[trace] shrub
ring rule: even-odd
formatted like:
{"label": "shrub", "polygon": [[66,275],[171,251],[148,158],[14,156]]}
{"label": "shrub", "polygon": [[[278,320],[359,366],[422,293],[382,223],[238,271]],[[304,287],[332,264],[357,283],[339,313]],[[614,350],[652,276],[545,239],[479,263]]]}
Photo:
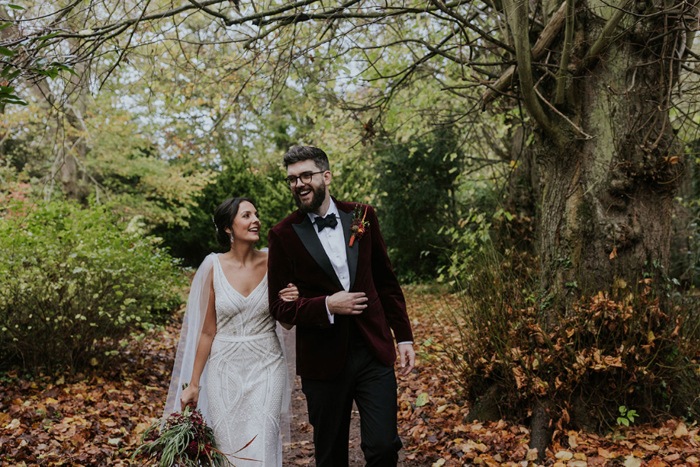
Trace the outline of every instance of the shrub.
{"label": "shrub", "polygon": [[590,428],[613,427],[620,416],[620,406],[628,407],[645,420],[670,413],[696,419],[698,412],[697,389],[700,385],[698,361],[700,348],[698,310],[687,298],[672,301],[670,296],[659,297],[654,290],[652,274],[645,274],[636,285],[619,280],[606,291],[582,295],[579,299],[564,303],[552,303],[552,296],[540,294],[533,260],[511,251],[502,256],[492,250],[483,255],[480,262],[472,265],[470,280],[462,283],[461,306],[454,314],[462,334],[461,343],[451,353],[470,399],[475,400],[495,390],[501,415],[523,421],[536,400],[551,401],[552,415],[560,428],[570,422]]}
{"label": "shrub", "polygon": [[86,364],[96,357],[116,348],[120,339],[135,329],[156,322],[181,302],[178,287],[183,280],[179,268],[153,237],[145,237],[127,228],[108,207],[100,206],[84,209],[73,203],[61,200],[37,206],[24,202],[16,204],[0,220],[0,358],[4,365],[19,364],[28,367],[43,365],[68,364],[75,368]]}
{"label": "shrub", "polygon": [[398,276],[404,281],[431,280],[435,278],[437,269],[444,265],[444,251],[452,248],[451,239],[442,232],[456,225],[458,214],[456,195],[462,157],[459,147],[459,140],[453,131],[441,127],[429,135],[418,140],[405,143],[382,141],[376,154],[377,162],[375,187],[381,195],[377,208],[377,212],[392,264]]}

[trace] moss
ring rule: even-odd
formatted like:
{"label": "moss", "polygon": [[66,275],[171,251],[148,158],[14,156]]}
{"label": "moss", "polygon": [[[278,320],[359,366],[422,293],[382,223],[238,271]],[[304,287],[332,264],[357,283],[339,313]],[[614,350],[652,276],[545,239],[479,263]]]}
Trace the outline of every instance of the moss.
{"label": "moss", "polygon": [[592,227],[596,220],[594,217],[594,210],[591,206],[589,202],[587,202],[584,195],[579,201],[576,212],[577,216],[577,222],[582,226],[582,230],[588,234],[592,233]]}

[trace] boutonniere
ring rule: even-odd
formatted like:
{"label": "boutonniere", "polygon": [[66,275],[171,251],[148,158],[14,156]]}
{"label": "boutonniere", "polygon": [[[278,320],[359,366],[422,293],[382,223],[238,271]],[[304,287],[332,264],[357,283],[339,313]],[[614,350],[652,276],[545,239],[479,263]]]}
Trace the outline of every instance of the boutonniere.
{"label": "boutonniere", "polygon": [[365,220],[367,212],[367,207],[365,207],[364,212],[360,219],[361,206],[357,205],[353,213],[353,218],[350,229],[352,233],[351,238],[349,242],[349,247],[352,247],[356,239],[360,241],[370,223]]}

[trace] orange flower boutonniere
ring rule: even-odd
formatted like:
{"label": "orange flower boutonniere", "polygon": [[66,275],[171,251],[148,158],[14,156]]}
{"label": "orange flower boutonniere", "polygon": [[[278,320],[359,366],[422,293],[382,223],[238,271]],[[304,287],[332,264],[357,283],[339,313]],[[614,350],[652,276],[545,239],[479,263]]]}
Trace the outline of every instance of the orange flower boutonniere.
{"label": "orange flower boutonniere", "polygon": [[356,238],[358,242],[361,239],[370,223],[365,220],[367,213],[367,207],[365,207],[364,212],[360,219],[361,206],[357,205],[353,214],[353,220],[350,229],[352,234],[351,238],[349,242],[349,247],[352,247]]}

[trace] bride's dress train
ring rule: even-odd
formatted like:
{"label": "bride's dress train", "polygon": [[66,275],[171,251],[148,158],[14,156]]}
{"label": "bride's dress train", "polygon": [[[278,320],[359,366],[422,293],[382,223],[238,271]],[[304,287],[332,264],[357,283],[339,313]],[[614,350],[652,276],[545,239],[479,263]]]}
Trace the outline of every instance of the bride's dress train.
{"label": "bride's dress train", "polygon": [[[219,259],[215,256],[213,268],[213,284],[215,295],[217,322],[217,332],[212,345],[207,367],[206,391],[208,399],[208,420],[213,429],[219,450],[228,456],[235,467],[276,467],[282,465],[282,445],[280,435],[280,419],[286,382],[286,367],[279,339],[275,331],[276,323],[268,311],[268,297],[267,274],[249,296],[245,297],[232,287],[224,275]],[[240,458],[253,459],[248,461]]]}

